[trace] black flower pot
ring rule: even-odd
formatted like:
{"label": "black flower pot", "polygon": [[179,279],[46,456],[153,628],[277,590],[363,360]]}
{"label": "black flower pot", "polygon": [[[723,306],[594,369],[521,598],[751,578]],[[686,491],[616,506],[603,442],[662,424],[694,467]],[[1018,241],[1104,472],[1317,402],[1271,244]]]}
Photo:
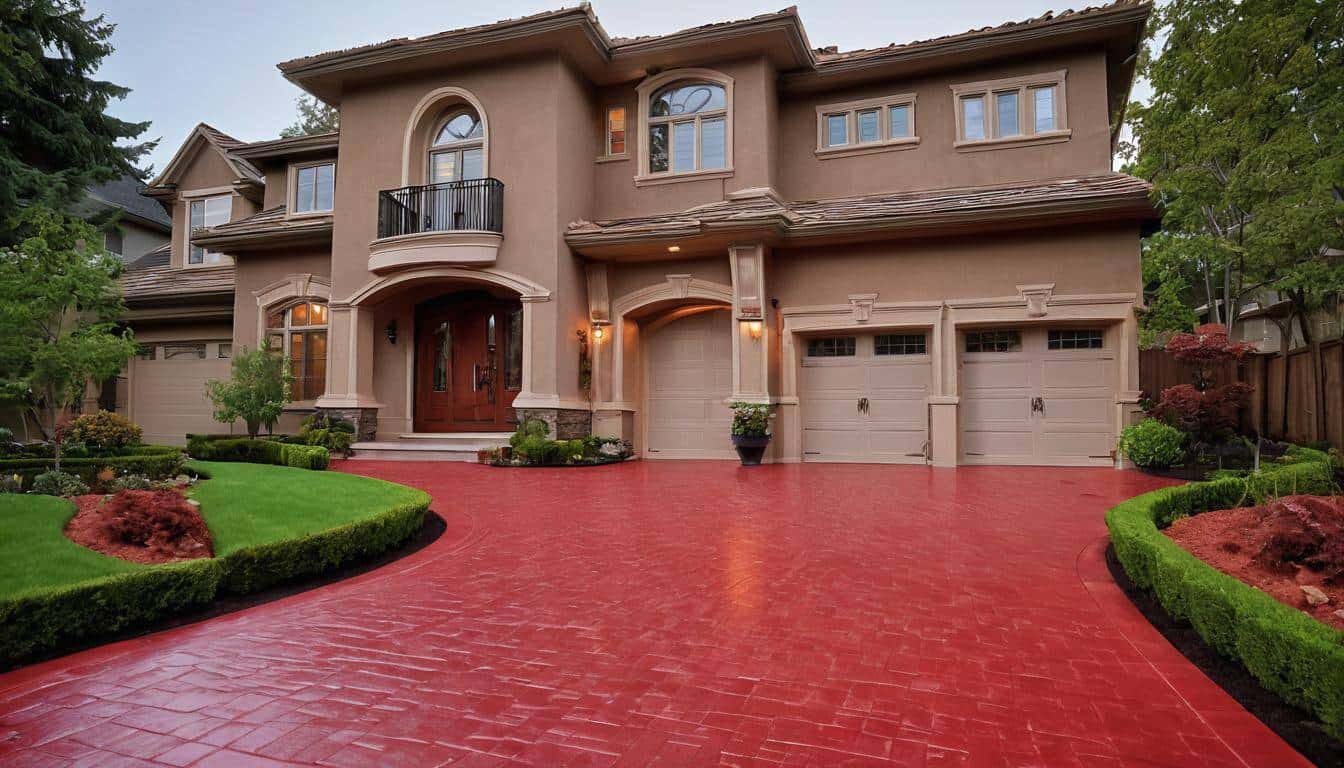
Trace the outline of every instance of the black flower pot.
{"label": "black flower pot", "polygon": [[770,440],[769,434],[761,436],[732,436],[732,441],[743,466],[756,466],[761,464],[761,460]]}

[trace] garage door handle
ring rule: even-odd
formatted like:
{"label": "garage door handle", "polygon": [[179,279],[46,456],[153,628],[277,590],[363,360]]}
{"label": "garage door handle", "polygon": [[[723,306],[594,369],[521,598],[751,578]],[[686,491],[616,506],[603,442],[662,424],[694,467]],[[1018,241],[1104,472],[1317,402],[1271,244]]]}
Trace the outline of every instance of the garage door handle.
{"label": "garage door handle", "polygon": [[864,414],[869,414],[869,402],[867,397],[860,397],[857,401],[857,412]]}
{"label": "garage door handle", "polygon": [[1031,399],[1031,409],[1033,413],[1039,413],[1044,415],[1045,411],[1044,401],[1043,398],[1038,396]]}

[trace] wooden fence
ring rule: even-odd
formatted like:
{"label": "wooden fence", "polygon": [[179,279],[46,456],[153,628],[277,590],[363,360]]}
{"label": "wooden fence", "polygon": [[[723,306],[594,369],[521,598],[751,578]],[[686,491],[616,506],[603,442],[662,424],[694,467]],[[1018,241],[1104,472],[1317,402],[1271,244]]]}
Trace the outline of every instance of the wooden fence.
{"label": "wooden fence", "polygon": [[[1286,358],[1276,354],[1253,354],[1240,363],[1226,363],[1215,371],[1215,382],[1219,385],[1238,381],[1250,384],[1255,388],[1240,416],[1242,431],[1302,444],[1321,443],[1344,449],[1344,343],[1336,339],[1291,351]],[[1166,350],[1140,350],[1140,388],[1147,396],[1156,398],[1163,388],[1192,381],[1193,369],[1178,362]],[[1285,390],[1285,367],[1288,376]]]}

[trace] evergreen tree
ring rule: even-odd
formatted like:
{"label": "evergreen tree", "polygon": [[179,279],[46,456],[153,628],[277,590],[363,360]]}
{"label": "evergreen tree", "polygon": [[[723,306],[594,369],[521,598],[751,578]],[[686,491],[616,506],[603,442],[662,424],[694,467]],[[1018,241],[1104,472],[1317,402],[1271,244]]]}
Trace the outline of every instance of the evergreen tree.
{"label": "evergreen tree", "polygon": [[296,122],[281,131],[280,137],[289,138],[331,132],[339,128],[339,114],[337,110],[311,95],[302,94],[295,100],[299,118]]}
{"label": "evergreen tree", "polygon": [[61,210],[82,199],[88,186],[130,174],[143,178],[144,174],[135,164],[156,142],[120,143],[140,136],[150,124],[126,122],[106,114],[110,100],[124,98],[129,89],[93,77],[104,58],[114,50],[109,40],[115,27],[99,15],[89,19],[80,0],[0,0],[0,246],[16,244],[25,235],[17,230],[22,206],[39,205]]}

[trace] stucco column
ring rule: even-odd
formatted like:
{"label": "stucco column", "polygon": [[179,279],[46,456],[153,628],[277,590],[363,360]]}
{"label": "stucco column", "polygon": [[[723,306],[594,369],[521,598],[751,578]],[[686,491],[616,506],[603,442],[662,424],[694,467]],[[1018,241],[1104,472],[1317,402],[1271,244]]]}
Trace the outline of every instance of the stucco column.
{"label": "stucco column", "polygon": [[940,467],[955,467],[959,459],[959,439],[960,435],[958,413],[959,406],[956,332],[953,311],[945,305],[940,308],[939,322],[933,329],[931,336],[934,370],[933,393],[929,399],[929,435],[932,465]]}
{"label": "stucco column", "polygon": [[374,323],[372,309],[358,306],[333,304],[330,308],[327,387],[324,395],[315,401],[316,408],[331,411],[355,423],[359,440],[372,440],[376,432],[377,410],[383,406],[374,397],[373,378]]}
{"label": "stucco column", "polygon": [[769,341],[777,332],[765,305],[764,272],[765,247],[761,242],[736,244],[728,248],[733,282],[733,311],[734,319],[732,399],[748,402],[771,403],[769,383]]}

